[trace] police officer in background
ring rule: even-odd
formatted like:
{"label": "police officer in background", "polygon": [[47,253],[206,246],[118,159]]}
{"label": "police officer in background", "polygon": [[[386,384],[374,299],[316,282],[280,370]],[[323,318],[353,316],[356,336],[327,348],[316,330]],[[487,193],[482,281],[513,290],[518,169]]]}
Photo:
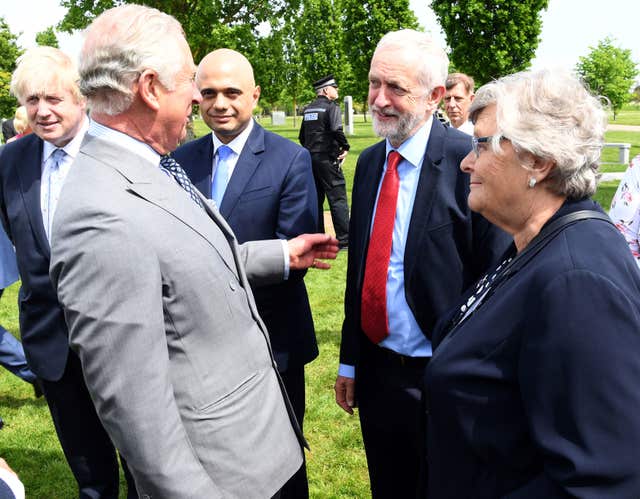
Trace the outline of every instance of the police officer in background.
{"label": "police officer in background", "polygon": [[317,98],[305,108],[302,124],[299,135],[299,142],[311,153],[313,170],[318,199],[319,226],[317,231],[324,232],[323,207],[325,194],[329,203],[334,229],[341,249],[348,247],[349,212],[346,193],[345,181],[341,165],[350,147],[343,132],[340,107],[335,101],[338,97],[337,83],[333,75],[329,75],[313,83]]}

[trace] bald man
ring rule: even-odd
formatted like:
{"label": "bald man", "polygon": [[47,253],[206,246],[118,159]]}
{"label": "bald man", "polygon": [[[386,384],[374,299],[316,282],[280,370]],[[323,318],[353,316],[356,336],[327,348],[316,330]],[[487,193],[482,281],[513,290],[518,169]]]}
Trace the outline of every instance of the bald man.
{"label": "bald man", "polygon": [[[317,203],[310,156],[307,150],[280,136],[265,130],[251,118],[260,96],[260,87],[255,84],[252,66],[242,54],[226,48],[209,53],[200,63],[196,76],[196,83],[202,95],[201,115],[213,133],[186,144],[175,151],[174,156],[183,167],[193,183],[203,194],[217,203],[220,212],[232,228],[239,242],[276,238],[289,239],[306,232],[314,232],[317,225]],[[253,289],[259,312],[267,327],[278,367],[301,427],[305,409],[304,365],[318,356],[314,327],[302,271],[294,271],[283,283]],[[281,491],[281,499],[309,497],[305,465]]]}

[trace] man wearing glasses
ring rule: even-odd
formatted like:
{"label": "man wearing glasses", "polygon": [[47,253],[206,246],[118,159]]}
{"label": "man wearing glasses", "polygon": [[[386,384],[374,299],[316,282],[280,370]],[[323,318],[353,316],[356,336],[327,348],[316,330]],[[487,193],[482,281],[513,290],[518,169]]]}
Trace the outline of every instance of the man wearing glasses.
{"label": "man wearing glasses", "polygon": [[367,458],[373,499],[425,497],[426,471],[423,442],[424,412],[422,405],[422,375],[432,353],[430,338],[436,321],[506,248],[508,237],[468,208],[469,177],[460,170],[460,163],[472,146],[470,137],[439,122],[433,115],[445,92],[448,58],[442,49],[436,46],[428,35],[411,29],[385,34],[375,50],[369,73],[369,103],[375,132],[385,140],[363,151],[357,162],[352,199],[346,295],[339,370],[335,387],[337,404],[350,414],[357,405]]}

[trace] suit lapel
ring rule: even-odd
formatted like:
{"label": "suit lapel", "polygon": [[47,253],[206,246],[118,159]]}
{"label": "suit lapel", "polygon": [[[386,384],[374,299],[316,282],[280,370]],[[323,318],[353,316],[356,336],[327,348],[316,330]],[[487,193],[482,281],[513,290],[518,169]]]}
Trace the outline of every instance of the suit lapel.
{"label": "suit lapel", "polygon": [[124,149],[113,144],[88,135],[85,139],[81,151],[119,171],[130,183],[129,190],[149,202],[157,206],[189,227],[206,240],[220,256],[231,271],[237,275],[237,269],[229,240],[234,238],[233,234],[216,209],[212,207],[213,203],[209,201],[200,194],[200,198],[206,206],[206,212],[210,217],[205,216],[200,208],[193,202],[182,188],[170,177],[165,174],[159,167]]}
{"label": "suit lapel", "polygon": [[234,171],[229,181],[220,207],[220,212],[227,220],[231,215],[238,202],[241,195],[244,191],[261,162],[261,154],[265,151],[264,142],[264,129],[255,123],[235,167]]}
{"label": "suit lapel", "polygon": [[36,241],[45,255],[50,256],[50,247],[47,239],[42,217],[41,204],[41,185],[43,141],[34,135],[32,140],[32,144],[24,148],[25,154],[20,167],[16,168],[20,183],[21,192],[29,221]]}
{"label": "suit lapel", "polygon": [[196,148],[192,164],[192,171],[190,177],[193,183],[202,194],[208,198],[211,198],[211,187],[212,177],[211,179],[213,160],[213,142],[210,134],[208,134],[197,141],[199,142]]}
{"label": "suit lapel", "polygon": [[361,165],[366,170],[359,173],[359,183],[361,187],[361,191],[360,195],[364,209],[360,213],[360,219],[354,222],[355,226],[364,228],[359,241],[349,243],[358,245],[356,254],[360,255],[360,261],[357,268],[361,269],[358,277],[358,281],[361,285],[363,278],[366,261],[367,252],[371,229],[372,220],[378,187],[382,173],[385,160],[386,146],[386,142],[384,141],[376,145],[372,151],[370,157],[365,159],[366,162]]}
{"label": "suit lapel", "polygon": [[439,178],[442,173],[442,162],[446,131],[444,127],[438,120],[434,118],[419,178],[414,205],[409,226],[405,251],[405,261],[404,270],[406,283],[412,274],[416,261],[417,249],[429,222]]}

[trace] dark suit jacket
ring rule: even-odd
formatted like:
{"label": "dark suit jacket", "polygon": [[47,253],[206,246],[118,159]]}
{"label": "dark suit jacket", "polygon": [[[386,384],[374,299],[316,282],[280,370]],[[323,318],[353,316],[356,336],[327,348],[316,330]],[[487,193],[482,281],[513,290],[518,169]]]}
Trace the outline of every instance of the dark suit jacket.
{"label": "dark suit jacket", "polygon": [[5,143],[11,138],[16,135],[16,131],[14,127],[14,120],[13,118],[5,120],[2,124],[2,129],[3,139]]}
{"label": "dark suit jacket", "polygon": [[[468,175],[462,172],[459,167],[461,161],[471,148],[471,137],[443,124],[434,118],[420,175],[406,243],[404,267],[406,299],[423,333],[429,338],[437,318],[449,308],[466,288],[504,251],[510,240],[507,235],[476,214],[472,214],[467,205],[469,186]],[[361,329],[360,306],[364,269],[375,200],[385,160],[385,141],[364,150],[357,161],[352,198],[345,310],[340,357],[340,363],[357,366],[361,341],[368,341]]]}
{"label": "dark suit jacket", "polygon": [[56,382],[63,374],[69,349],[68,342],[68,333],[63,314],[49,277],[50,249],[46,236],[41,213],[40,194],[43,141],[33,133],[6,145],[0,153],[0,217],[7,233],[16,249],[18,267],[22,281],[19,293],[19,320],[23,345],[29,365],[37,377]]}
{"label": "dark suit jacket", "polygon": [[[289,239],[303,233],[316,232],[317,218],[316,194],[309,153],[303,148],[276,134],[266,131],[255,122],[253,129],[239,158],[228,185],[219,211],[232,228],[239,242],[278,238]],[[285,371],[289,365],[301,366],[318,356],[318,351],[308,297],[303,278],[305,272],[291,272],[289,279],[279,284],[253,289],[258,309],[270,335],[275,358],[281,371]],[[213,145],[211,135],[206,136],[185,144],[175,151],[174,156],[184,169],[196,187],[207,197],[211,198],[211,176],[213,156]]]}
{"label": "dark suit jacket", "polygon": [[[497,286],[491,297],[442,341],[440,329],[434,332],[436,348],[427,370],[425,391],[430,408],[428,450],[430,457],[429,498],[473,498],[546,499],[570,497],[632,499],[640,497],[640,389],[640,274],[626,244],[614,226],[598,220],[584,220],[564,229],[508,280]],[[589,200],[566,203],[557,215],[596,207],[594,202]]]}

